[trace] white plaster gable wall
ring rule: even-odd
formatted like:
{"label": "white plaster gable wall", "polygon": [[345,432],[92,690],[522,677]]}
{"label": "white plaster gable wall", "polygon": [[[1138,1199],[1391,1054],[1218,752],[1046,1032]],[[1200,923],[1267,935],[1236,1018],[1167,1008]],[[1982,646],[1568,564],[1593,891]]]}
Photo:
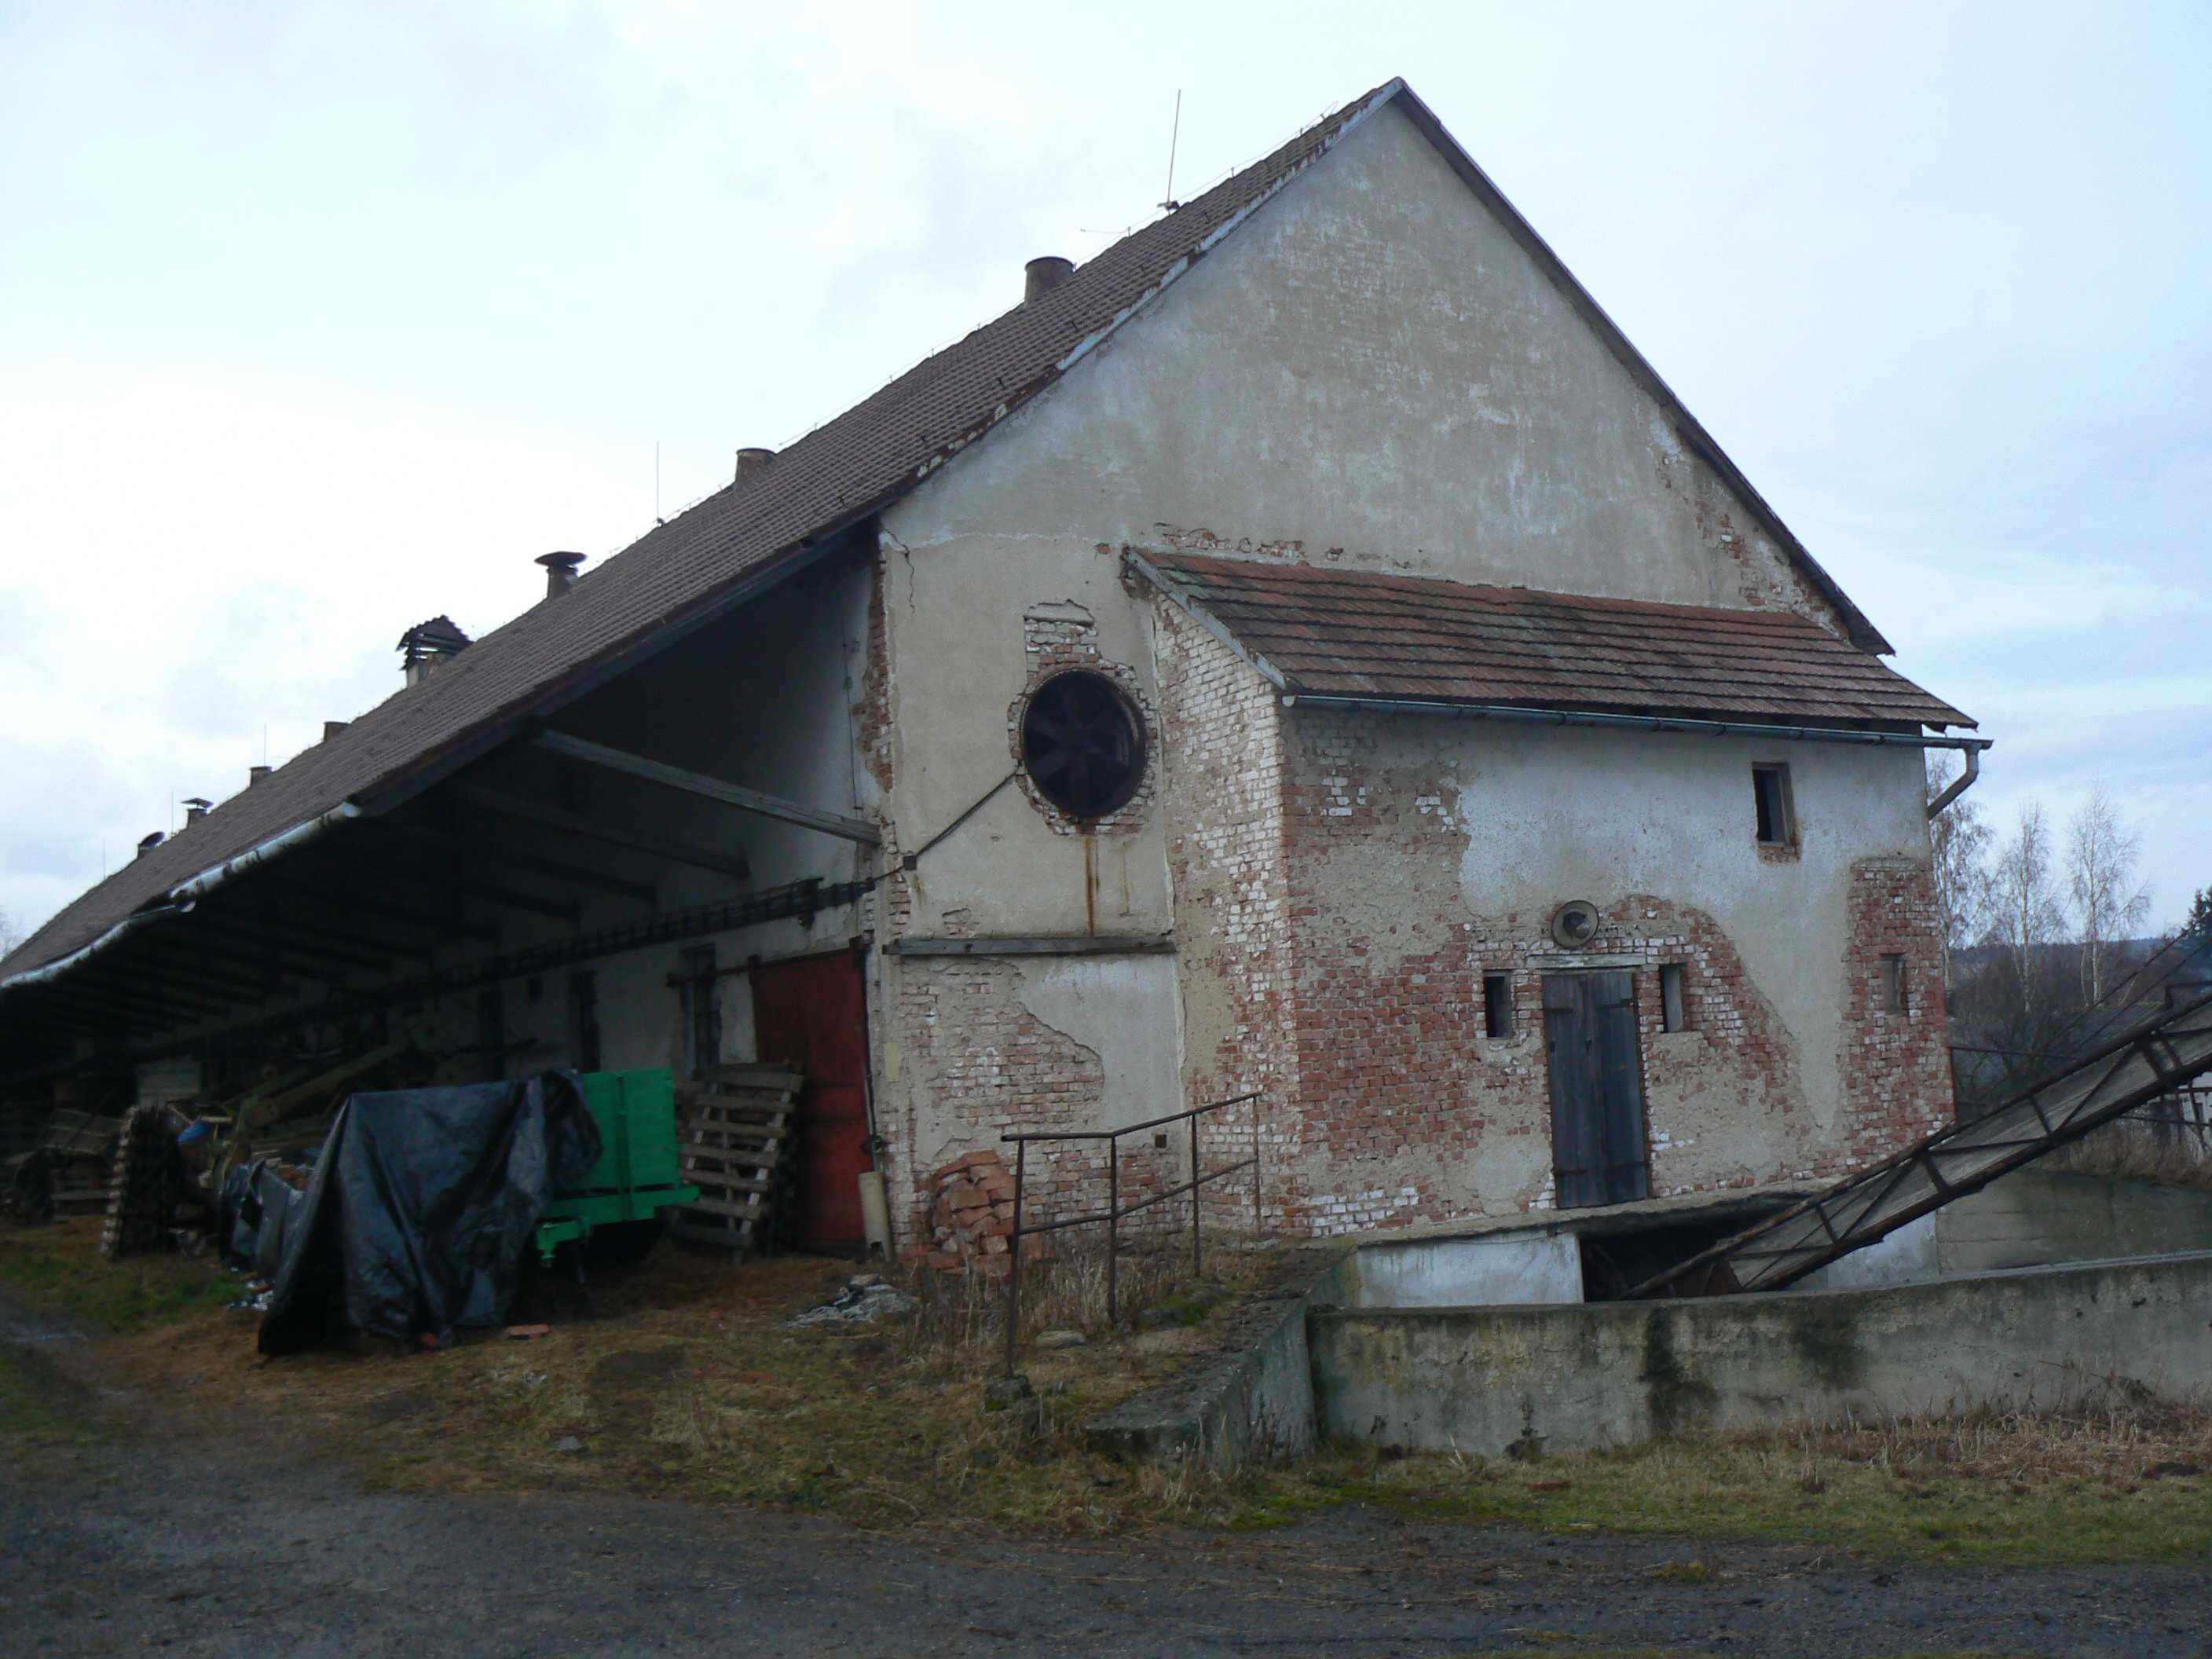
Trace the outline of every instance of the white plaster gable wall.
{"label": "white plaster gable wall", "polygon": [[[1051,390],[963,455],[892,515],[900,541],[917,552],[969,535],[1157,544],[1164,531],[1210,530],[1232,544],[1296,545],[1310,561],[1331,556],[1454,577],[1686,604],[1794,603],[1827,614],[1704,462],[1686,452],[1663,413],[1410,121],[1387,106],[1362,125]],[[1741,541],[1723,541],[1723,517]]]}
{"label": "white plaster gable wall", "polygon": [[[1847,998],[1844,963],[1851,866],[1868,857],[1928,859],[1918,750],[1503,725],[1406,719],[1405,740],[1443,746],[1455,756],[1456,814],[1468,842],[1460,876],[1465,908],[1482,917],[1518,913],[1537,931],[1557,903],[1580,897],[1614,908],[1627,894],[1650,894],[1706,912],[1718,923],[1798,1048],[1800,1080],[1815,1125],[1828,1130],[1840,1106],[1837,1060]],[[1750,765],[1774,760],[1788,763],[1801,840],[1796,860],[1764,858],[1755,841]]]}
{"label": "white plaster gable wall", "polygon": [[[1030,613],[1094,617],[1101,657],[1135,670],[1147,699],[1152,696],[1148,613],[1122,590],[1118,553],[1061,541],[1038,543],[1017,536],[964,535],[925,550],[906,550],[902,509],[887,523],[886,623],[891,653],[895,782],[891,811],[902,848],[920,848],[1006,777],[1013,765],[1008,711],[1030,680],[1024,624]],[[918,934],[1164,933],[1168,925],[1164,866],[1156,816],[1134,832],[1086,836],[1059,835],[1018,787],[1007,787],[927,854],[915,873],[913,928]],[[1020,503],[1007,503],[1008,520],[1020,522]]]}

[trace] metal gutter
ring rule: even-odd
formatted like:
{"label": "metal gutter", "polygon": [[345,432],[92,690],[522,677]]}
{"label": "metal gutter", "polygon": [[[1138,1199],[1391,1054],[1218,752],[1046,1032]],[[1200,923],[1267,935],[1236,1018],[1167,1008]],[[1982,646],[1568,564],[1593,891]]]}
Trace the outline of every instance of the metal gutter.
{"label": "metal gutter", "polygon": [[170,890],[168,896],[176,907],[186,909],[220,885],[312,839],[335,825],[362,816],[362,809],[349,801],[343,801],[330,811],[291,827],[223,862],[203,871]]}
{"label": "metal gutter", "polygon": [[334,809],[286,830],[241,854],[204,871],[167,890],[166,904],[131,914],[76,951],[0,981],[0,991],[49,982],[125,938],[145,924],[161,917],[191,911],[198,900],[228,881],[313,838],[330,827],[361,817],[362,810],[349,802],[343,802]]}
{"label": "metal gutter", "polygon": [[50,982],[100,951],[117,942],[146,923],[173,913],[179,908],[173,903],[135,913],[117,923],[88,944],[66,955],[34,968],[25,969],[0,981],[0,990]]}
{"label": "metal gutter", "polygon": [[1797,741],[1962,750],[1969,757],[1970,769],[1978,772],[1978,755],[1994,744],[1989,738],[1645,715],[1331,695],[1294,694],[1280,697],[1282,707],[1337,708],[1394,713],[1437,714],[1529,724],[1572,726]]}

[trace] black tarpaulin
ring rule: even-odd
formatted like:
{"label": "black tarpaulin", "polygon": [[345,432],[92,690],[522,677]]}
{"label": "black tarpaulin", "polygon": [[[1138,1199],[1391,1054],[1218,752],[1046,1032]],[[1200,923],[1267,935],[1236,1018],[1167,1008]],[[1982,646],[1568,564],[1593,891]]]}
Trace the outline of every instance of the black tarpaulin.
{"label": "black tarpaulin", "polygon": [[550,1071],[515,1082],[356,1094],[339,1109],[324,1144],[299,1213],[289,1218],[287,1244],[259,1335],[261,1352],[284,1353],[319,1343],[337,1319],[362,1332],[404,1340],[428,1331],[444,1343],[456,1327],[503,1323],[537,1221],[556,1192],[584,1178],[600,1156],[599,1128],[574,1075]]}

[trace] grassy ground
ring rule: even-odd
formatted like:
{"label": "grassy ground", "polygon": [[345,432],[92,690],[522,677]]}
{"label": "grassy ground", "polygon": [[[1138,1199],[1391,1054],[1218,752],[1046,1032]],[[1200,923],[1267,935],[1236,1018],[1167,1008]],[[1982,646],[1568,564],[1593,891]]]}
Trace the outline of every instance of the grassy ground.
{"label": "grassy ground", "polygon": [[[2212,1412],[2124,1400],[2063,1413],[1689,1437],[1641,1449],[1518,1462],[1344,1449],[1236,1480],[1115,1464],[1086,1449],[1079,1427],[1093,1413],[1174,1374],[1209,1346],[1224,1313],[1138,1334],[1105,1330],[1096,1264],[1073,1258],[1032,1277],[1026,1329],[1087,1328],[1086,1346],[1022,1356],[1042,1405],[1036,1418],[983,1408],[982,1383],[999,1369],[998,1291],[952,1280],[923,1287],[921,1312],[899,1323],[793,1329],[783,1317],[836,1291],[849,1265],[796,1257],[732,1267],[664,1245],[640,1268],[599,1273],[587,1311],[547,1290],[552,1334],[532,1341],[489,1336],[438,1353],[328,1351],[267,1362],[255,1354],[253,1316],[222,1310],[238,1282],[202,1262],[99,1261],[95,1237],[72,1224],[0,1236],[0,1283],[12,1294],[118,1332],[97,1353],[117,1379],[161,1401],[165,1423],[234,1432],[239,1421],[290,1423],[358,1461],[372,1481],[411,1490],[611,1491],[816,1510],[874,1528],[951,1521],[1074,1534],[1117,1533],[1163,1522],[1258,1529],[1349,1502],[1430,1520],[1564,1532],[1601,1531],[1831,1546],[1840,1554],[1989,1564],[2205,1559],[2212,1535]],[[1124,1266],[1126,1306],[1166,1301],[1183,1264],[1164,1256]],[[1209,1264],[1246,1287],[1267,1279],[1270,1257],[1220,1253]],[[0,1410],[31,1422],[41,1395],[0,1377]]]}
{"label": "grassy ground", "polygon": [[82,1218],[31,1227],[0,1227],[0,1290],[94,1331],[112,1334],[131,1334],[220,1306],[242,1294],[238,1282],[211,1259],[154,1255],[108,1262],[97,1252],[102,1224],[98,1218]]}

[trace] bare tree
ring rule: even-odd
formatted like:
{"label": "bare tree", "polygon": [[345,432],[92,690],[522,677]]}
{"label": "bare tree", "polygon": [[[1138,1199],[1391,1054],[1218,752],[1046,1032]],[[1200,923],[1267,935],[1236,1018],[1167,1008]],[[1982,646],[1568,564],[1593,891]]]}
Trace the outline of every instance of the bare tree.
{"label": "bare tree", "polygon": [[0,957],[3,957],[15,949],[22,941],[23,936],[16,932],[7,912],[0,908]]}
{"label": "bare tree", "polygon": [[2102,786],[2098,785],[2069,823],[2066,860],[2067,879],[2080,932],[2082,992],[2091,1005],[2101,999],[2113,975],[2115,948],[2142,928],[2151,908],[2150,889],[2135,879],[2142,850],[2142,834],[2124,823]]}
{"label": "bare tree", "polygon": [[[1944,978],[1947,987],[1953,986],[1952,956],[1981,938],[1989,923],[1991,898],[1989,854],[1992,836],[1977,803],[1960,797],[1929,822],[1933,876],[1943,926]],[[1957,763],[1952,753],[1938,750],[1929,757],[1926,775],[1927,799],[1932,803],[1951,782]]]}
{"label": "bare tree", "polygon": [[2045,958],[2048,947],[2061,939],[2066,927],[2057,859],[2041,803],[2031,800],[2021,806],[2017,829],[1996,858],[1990,890],[1990,923],[1985,937],[2002,950],[2016,982],[2021,1015],[2031,1023],[2041,1011]]}

